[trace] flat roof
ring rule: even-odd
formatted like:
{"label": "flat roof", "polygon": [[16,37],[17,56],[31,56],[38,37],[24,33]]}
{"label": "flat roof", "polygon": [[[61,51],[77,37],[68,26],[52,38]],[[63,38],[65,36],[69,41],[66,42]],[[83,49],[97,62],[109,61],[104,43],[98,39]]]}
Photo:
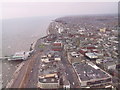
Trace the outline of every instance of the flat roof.
{"label": "flat roof", "polygon": [[77,63],[73,64],[74,67],[79,76],[79,77],[81,80],[82,81],[93,80],[91,79],[95,80],[94,79],[106,78],[110,77],[108,74],[100,69],[92,67],[93,66],[83,63]]}
{"label": "flat roof", "polygon": [[57,40],[53,43],[62,43],[62,41],[61,40]]}
{"label": "flat roof", "polygon": [[25,51],[21,52],[17,52],[12,56],[16,58],[17,57],[24,57],[29,55],[29,52],[23,52]]}
{"label": "flat roof", "polygon": [[76,52],[71,52],[71,54],[70,52],[71,56],[78,56],[80,55]]}
{"label": "flat roof", "polygon": [[49,77],[45,78],[39,78],[39,82],[44,83],[58,83],[59,81],[57,78],[53,77]]}
{"label": "flat roof", "polygon": [[103,63],[107,66],[115,65],[117,64],[113,61],[110,61]]}
{"label": "flat roof", "polygon": [[46,69],[39,73],[41,73],[41,75],[45,75],[58,72],[57,69],[53,68],[50,68]]}
{"label": "flat roof", "polygon": [[42,65],[40,65],[39,76],[44,75],[55,73],[57,73],[61,71],[61,69],[62,71],[64,67],[63,66],[60,60],[58,63],[57,61],[53,61],[53,62],[46,63],[42,63]]}
{"label": "flat roof", "polygon": [[87,56],[96,56],[96,54],[92,53],[86,53]]}
{"label": "flat roof", "polygon": [[59,64],[61,64],[56,62],[52,62],[47,64],[42,64],[45,66],[41,67],[42,71],[40,69],[39,76],[39,82],[44,83],[58,83],[59,79],[58,76],[60,75],[57,73],[59,70]]}
{"label": "flat roof", "polygon": [[97,54],[93,53],[85,53],[86,56],[90,58],[98,58]]}
{"label": "flat roof", "polygon": [[50,63],[46,64],[42,64],[45,66],[41,67],[42,71],[40,71],[39,75],[40,73],[40,75],[44,75],[53,73],[58,72],[59,67],[58,66],[58,65],[53,63]]}
{"label": "flat roof", "polygon": [[27,53],[25,52],[17,52],[13,55],[16,56],[23,56]]}

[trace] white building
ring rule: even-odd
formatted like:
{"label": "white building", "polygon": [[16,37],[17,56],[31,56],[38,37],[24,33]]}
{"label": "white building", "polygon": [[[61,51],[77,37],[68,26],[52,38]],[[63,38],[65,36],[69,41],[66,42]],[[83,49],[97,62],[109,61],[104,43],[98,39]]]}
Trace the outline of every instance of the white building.
{"label": "white building", "polygon": [[86,56],[90,59],[97,59],[98,57],[98,55],[94,53],[85,53]]}
{"label": "white building", "polygon": [[58,33],[59,33],[63,32],[63,28],[59,27],[61,28],[58,28]]}
{"label": "white building", "polygon": [[41,61],[46,63],[50,62],[48,57],[46,55],[42,55],[44,56],[41,56]]}
{"label": "white building", "polygon": [[26,52],[22,51],[24,52],[17,52],[10,58],[7,60],[25,60],[30,56],[30,52]]}

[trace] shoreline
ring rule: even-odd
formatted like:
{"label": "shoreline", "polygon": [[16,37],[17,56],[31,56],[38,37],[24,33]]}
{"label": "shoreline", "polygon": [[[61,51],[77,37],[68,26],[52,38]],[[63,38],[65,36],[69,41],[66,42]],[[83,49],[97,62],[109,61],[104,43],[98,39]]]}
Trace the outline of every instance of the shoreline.
{"label": "shoreline", "polygon": [[[57,29],[54,29],[54,30],[52,28],[54,28],[54,27],[50,26],[50,24],[55,22],[52,22],[49,24],[49,26],[48,26],[49,30],[46,30],[46,31],[49,31],[49,34],[46,35],[45,36],[41,37],[33,42],[30,47],[31,48],[36,51],[38,47],[36,48],[35,47],[38,46],[39,42],[38,42],[39,40],[43,39],[48,36],[49,34],[56,33],[57,31],[56,31]],[[53,30],[53,32],[50,31],[50,30]],[[54,32],[55,30],[56,32]],[[51,28],[51,29],[50,28]]]}
{"label": "shoreline", "polygon": [[[13,65],[11,64],[12,66],[9,66],[9,68],[13,68],[16,70],[12,71],[14,70],[10,71],[13,72],[17,77],[18,71],[18,70],[22,65],[24,61],[20,61],[18,64],[18,61],[8,61],[7,58],[9,57],[0,57],[0,58],[3,65],[3,61],[5,65],[7,65],[7,63],[14,63],[13,62],[17,64],[13,67]],[[7,87],[9,87],[14,80],[15,79],[12,75],[11,77],[12,73],[7,80],[7,81],[4,82],[4,86],[2,83],[2,88]],[[28,48],[29,52],[31,47],[33,51],[34,49],[35,51],[35,46],[36,46],[38,41],[41,39],[45,38],[47,36],[47,32],[46,35],[41,37],[40,38],[36,40],[31,43],[29,49]],[[2,67],[6,67],[7,66],[2,66]],[[2,74],[3,74],[3,70],[2,69]],[[2,79],[3,79],[3,77],[2,75]],[[48,31],[47,29],[46,31]],[[49,23],[49,25],[50,25],[50,24]],[[48,27],[49,27],[49,26],[48,25]],[[10,64],[8,64],[8,65],[9,65]],[[8,71],[9,71],[9,70],[8,69]],[[5,73],[6,73],[6,72],[5,71]],[[17,73],[16,74],[16,72],[17,72]],[[4,81],[2,81],[2,82],[3,82]]]}

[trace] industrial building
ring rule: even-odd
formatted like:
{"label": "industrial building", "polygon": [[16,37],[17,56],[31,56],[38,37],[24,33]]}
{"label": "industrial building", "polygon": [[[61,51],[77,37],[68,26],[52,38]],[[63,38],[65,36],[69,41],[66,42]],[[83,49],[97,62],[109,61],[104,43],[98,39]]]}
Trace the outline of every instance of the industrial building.
{"label": "industrial building", "polygon": [[112,76],[107,73],[92,63],[93,64],[86,62],[84,63],[74,63],[73,66],[76,73],[80,82],[82,88],[83,87],[90,87],[101,86],[102,84],[102,86],[111,84],[112,82]]}
{"label": "industrial building", "polygon": [[116,60],[103,59],[98,59],[97,58],[96,63],[101,66],[105,69],[108,70],[112,69],[115,70],[117,65],[115,61]]}
{"label": "industrial building", "polygon": [[111,62],[107,62],[103,63],[104,68],[108,70],[112,69],[115,70],[116,68],[116,63],[112,61]]}

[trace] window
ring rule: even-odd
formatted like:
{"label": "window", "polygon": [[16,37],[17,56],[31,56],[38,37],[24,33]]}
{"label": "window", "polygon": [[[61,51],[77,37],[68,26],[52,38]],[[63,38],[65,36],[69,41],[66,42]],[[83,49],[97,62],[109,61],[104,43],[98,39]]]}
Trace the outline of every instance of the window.
{"label": "window", "polygon": [[111,78],[109,78],[105,80],[101,80],[92,82],[87,82],[87,85],[100,84],[101,83],[110,82],[111,80]]}

